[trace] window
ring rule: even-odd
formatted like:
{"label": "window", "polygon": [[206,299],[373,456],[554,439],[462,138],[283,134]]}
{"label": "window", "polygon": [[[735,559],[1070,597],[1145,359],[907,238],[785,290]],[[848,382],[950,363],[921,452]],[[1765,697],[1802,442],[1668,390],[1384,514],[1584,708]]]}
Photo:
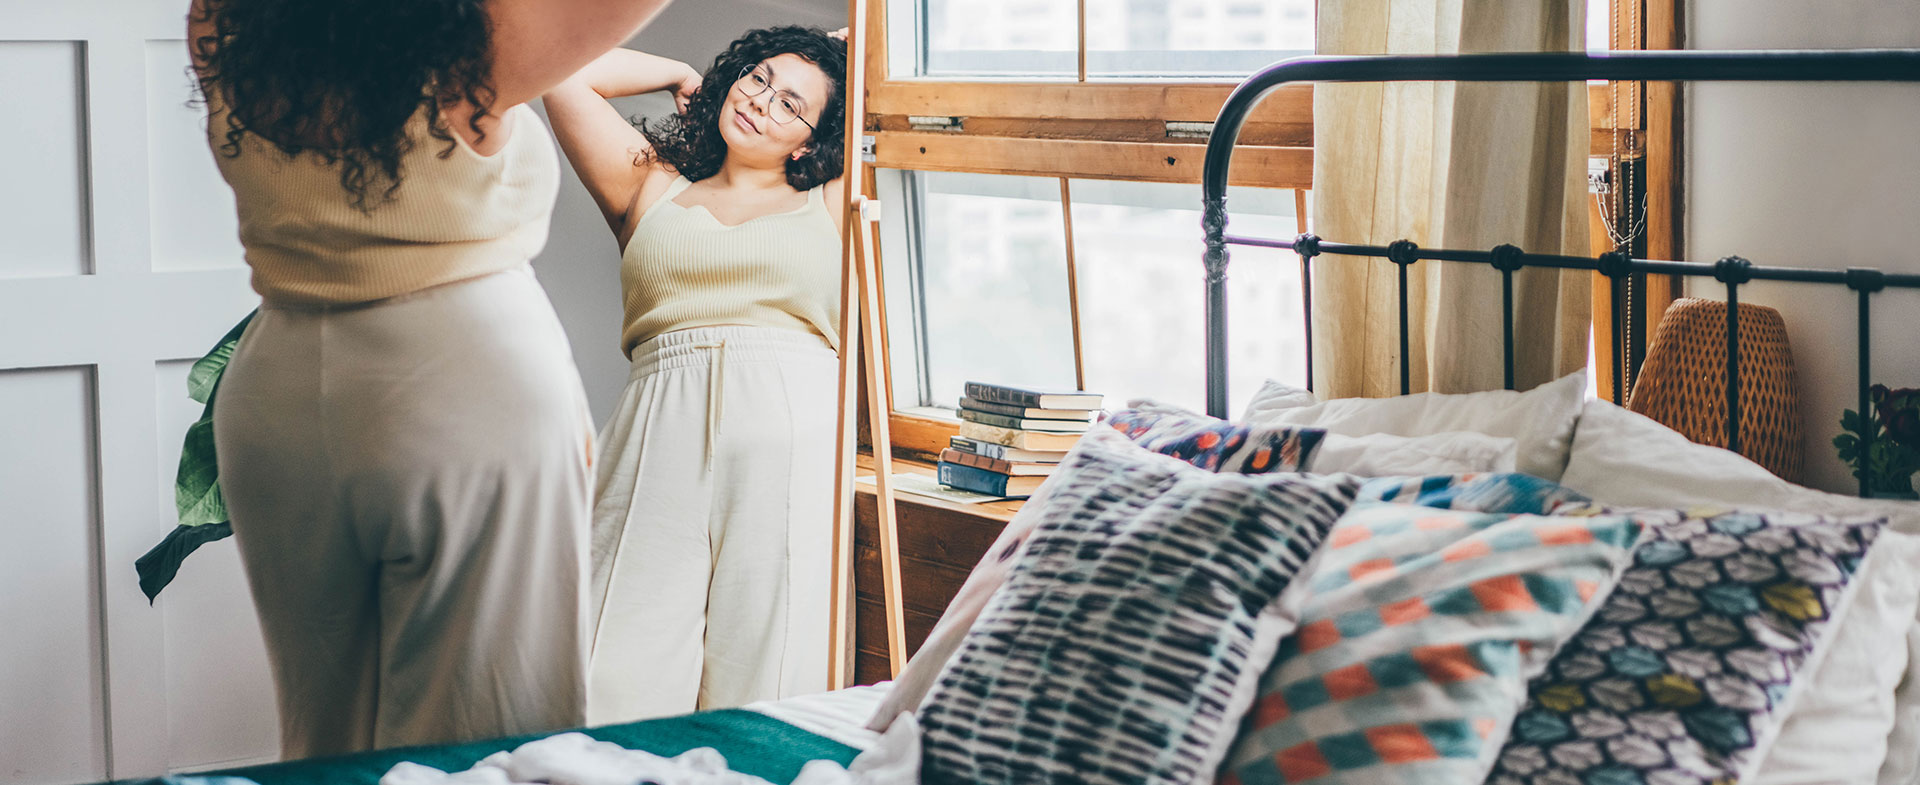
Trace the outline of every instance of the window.
{"label": "window", "polygon": [[[1134,398],[1151,398],[1198,411],[1205,411],[1205,346],[1203,245],[1199,185],[1073,180],[1070,185],[1082,360],[1087,389],[1110,395],[1116,405]],[[1243,408],[1266,377],[1303,385],[1305,339],[1298,257],[1277,250],[1235,246],[1228,269],[1229,405],[1234,412]],[[1229,191],[1235,231],[1270,237],[1289,237],[1299,232],[1293,191],[1244,188]]]}
{"label": "window", "polygon": [[[1116,405],[1138,396],[1203,409],[1204,326],[1198,186],[1204,147],[1207,125],[1238,81],[1267,64],[1313,51],[1316,0],[874,0],[867,22],[866,118],[874,154],[867,189],[885,203],[880,254],[894,447],[925,455],[944,447],[963,382],[972,379],[1098,391]],[[1230,408],[1238,410],[1265,377],[1303,385],[1305,347],[1299,259],[1277,251],[1234,246],[1229,274]],[[1312,176],[1312,87],[1289,84],[1256,107],[1238,139],[1231,203],[1235,231],[1285,237],[1301,230]],[[1607,0],[1592,0],[1586,29],[1589,48],[1602,48],[1640,22],[1619,19]],[[1597,146],[1615,131],[1614,107],[1638,99],[1595,84],[1588,95]]]}
{"label": "window", "polygon": [[1088,2],[1086,12],[1087,69],[1089,78],[1142,78],[1164,76],[1241,78],[1275,61],[1312,53],[1314,37],[1314,0],[1137,0],[1133,2]]}
{"label": "window", "polygon": [[[1116,0],[1084,3],[1086,74],[1090,78],[1241,77],[1282,58],[1312,53],[1314,0]],[[900,76],[963,78],[1079,79],[1082,4],[1074,0],[897,0],[888,5],[893,18],[889,42],[897,52],[891,70]]]}
{"label": "window", "polygon": [[900,73],[919,76],[964,77],[995,76],[1074,79],[1077,74],[1077,0],[922,0],[906,8],[913,13],[899,17],[892,41],[917,41],[919,46],[902,48],[917,56],[910,60],[913,67]]}
{"label": "window", "polygon": [[[1149,397],[1199,410],[1204,408],[1204,298],[1198,185],[1168,184],[889,170],[878,172],[882,200],[906,206],[906,219],[882,231],[895,408],[933,415],[954,408],[966,380],[984,380],[1059,389],[1083,385],[1118,402]],[[1304,339],[1299,268],[1295,256],[1267,249],[1235,248],[1229,273],[1231,334],[1233,406],[1243,406],[1265,377],[1304,382]],[[1293,191],[1233,189],[1236,229],[1283,237],[1299,230]],[[1072,248],[1065,241],[1070,210]]]}
{"label": "window", "polygon": [[880,171],[882,203],[905,205],[906,220],[883,230],[882,243],[895,408],[955,409],[966,380],[982,380],[1066,390],[1075,387],[1075,354],[1060,187],[1056,179],[940,172]]}
{"label": "window", "polygon": [[[1315,0],[882,0],[869,7],[866,126],[873,138],[874,166],[868,189],[886,204],[880,252],[894,446],[926,454],[942,448],[965,380],[1098,390],[1118,404],[1131,397],[1152,397],[1200,409],[1204,398],[1203,277],[1198,209],[1205,135],[1176,123],[1210,123],[1235,84],[1261,66],[1312,51]],[[1236,227],[1286,235],[1298,230],[1296,194],[1311,182],[1311,88],[1287,87],[1259,106],[1240,136],[1235,175]],[[1290,255],[1236,248],[1232,272],[1235,393],[1250,394],[1265,375],[1297,379],[1303,369],[1298,264]]]}

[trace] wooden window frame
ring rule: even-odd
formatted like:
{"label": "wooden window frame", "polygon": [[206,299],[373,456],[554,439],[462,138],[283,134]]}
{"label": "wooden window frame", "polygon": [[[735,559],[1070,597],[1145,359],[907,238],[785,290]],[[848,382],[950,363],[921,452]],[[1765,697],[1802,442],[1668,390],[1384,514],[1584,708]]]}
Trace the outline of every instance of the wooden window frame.
{"label": "wooden window frame", "polygon": [[[1670,82],[1624,82],[1593,86],[1599,93],[1590,92],[1593,133],[1591,156],[1608,156],[1617,149],[1624,162],[1640,169],[1646,211],[1643,237],[1635,251],[1653,259],[1679,259],[1685,254],[1682,233],[1683,164],[1681,91],[1678,83]],[[1611,48],[1621,51],[1683,49],[1681,8],[1678,0],[1614,0],[1616,22]],[[1679,276],[1645,275],[1636,281],[1628,315],[1627,357],[1628,377],[1622,387],[1630,397],[1643,351],[1668,306],[1683,293]],[[1593,361],[1599,393],[1605,399],[1625,407],[1626,400],[1613,400],[1614,354],[1609,330],[1613,312],[1611,279],[1595,274],[1592,289],[1592,322],[1595,326]],[[1613,250],[1597,206],[1590,208],[1591,246],[1595,254]]]}
{"label": "wooden window frame", "polygon": [[[873,139],[873,161],[863,170],[866,193],[875,193],[875,168],[1053,177],[1061,180],[1066,236],[1072,232],[1066,180],[1076,178],[1192,184],[1201,180],[1205,138],[1168,138],[1165,122],[1211,123],[1238,81],[1160,80],[1145,82],[1087,80],[1083,23],[1077,81],[959,80],[896,76],[890,72],[886,1],[867,6],[863,132]],[[1313,85],[1283,85],[1252,111],[1241,133],[1229,182],[1237,186],[1306,190],[1312,187]],[[1647,144],[1633,155],[1654,155],[1647,168],[1649,189],[1675,187],[1673,120],[1677,119],[1677,91],[1633,84],[1588,86],[1592,154],[1606,155],[1624,129]],[[958,421],[899,411],[894,401],[881,274],[881,335],[861,350],[878,352],[879,388],[886,397],[892,449],[906,457],[933,459],[958,431]],[[1658,192],[1648,228],[1654,255],[1671,250],[1678,213]],[[1677,42],[1675,0],[1615,0],[1664,10],[1666,26],[1654,26],[1653,43]],[[910,117],[957,118],[961,131],[916,130]],[[1071,294],[1077,377],[1082,383],[1077,294]],[[1606,298],[1604,279],[1595,286],[1595,323],[1604,323]],[[1597,250],[1605,250],[1605,235],[1596,220]],[[1646,36],[1637,33],[1631,48],[1641,48]],[[1609,368],[1607,355],[1595,354],[1601,368]],[[1611,349],[1605,340],[1595,342],[1600,353]],[[1661,287],[1663,309],[1671,288]],[[1078,0],[1082,23],[1086,0]]]}

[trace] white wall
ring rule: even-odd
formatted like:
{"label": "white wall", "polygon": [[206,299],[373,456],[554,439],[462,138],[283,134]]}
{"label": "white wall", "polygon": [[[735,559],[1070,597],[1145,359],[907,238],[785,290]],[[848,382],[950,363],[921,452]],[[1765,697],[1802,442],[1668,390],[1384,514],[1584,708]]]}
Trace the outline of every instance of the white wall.
{"label": "white wall", "polygon": [[[1738,254],[1757,263],[1821,268],[1870,267],[1920,273],[1920,127],[1920,84],[1695,84],[1686,97],[1686,256],[1702,262]],[[1856,318],[1851,291],[1838,287],[1759,283],[1742,289],[1741,299],[1781,310],[1794,348],[1806,440],[1807,484],[1831,490],[1854,491],[1855,485],[1830,445],[1842,409],[1856,407],[1854,352]],[[1697,0],[1684,4],[1689,15],[1688,47],[1702,49],[1920,47],[1920,11],[1911,0],[1855,0],[1815,4],[1802,0]],[[1920,293],[1879,294],[1875,301],[1873,379],[1894,386],[1920,386],[1920,342],[1915,342],[1912,315],[1920,305]],[[1699,296],[1724,298],[1723,286],[1710,281],[1693,284]]]}
{"label": "white wall", "polygon": [[[569,166],[566,170],[546,250],[535,262],[535,271],[550,295],[569,336],[597,424],[605,424],[629,374],[629,364],[621,352],[622,302],[619,287],[619,250],[611,231]],[[833,29],[847,25],[845,0],[678,0],[626,46],[685,61],[704,72],[727,44],[749,29],[780,24],[803,24]],[[671,110],[671,103],[664,97],[652,96],[618,102],[627,115],[658,116]]]}

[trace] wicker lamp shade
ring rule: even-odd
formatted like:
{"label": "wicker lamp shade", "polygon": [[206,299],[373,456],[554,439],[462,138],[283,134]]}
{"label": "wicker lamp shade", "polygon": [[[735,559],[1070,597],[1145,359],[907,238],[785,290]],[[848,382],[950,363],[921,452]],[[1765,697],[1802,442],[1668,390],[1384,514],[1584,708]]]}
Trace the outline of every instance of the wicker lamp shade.
{"label": "wicker lamp shade", "polygon": [[[1727,441],[1727,305],[1724,301],[1684,298],[1672,302],[1652,339],[1628,408],[1662,423],[1698,443],[1725,448]],[[1741,303],[1738,324],[1740,391],[1740,453],[1784,479],[1798,482],[1803,464],[1794,364],[1785,326],[1778,310]]]}

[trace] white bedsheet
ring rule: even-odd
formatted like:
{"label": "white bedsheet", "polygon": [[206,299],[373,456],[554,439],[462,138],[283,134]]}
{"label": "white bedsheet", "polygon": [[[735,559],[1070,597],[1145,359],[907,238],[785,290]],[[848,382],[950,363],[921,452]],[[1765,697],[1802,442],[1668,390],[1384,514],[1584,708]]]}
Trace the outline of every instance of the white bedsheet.
{"label": "white bedsheet", "polygon": [[[381,778],[381,785],[517,785],[524,782],[551,785],[630,785],[636,781],[666,785],[768,785],[766,780],[730,770],[724,758],[712,748],[695,749],[672,758],[626,749],[573,731],[544,738],[487,757],[467,771],[449,773],[414,763],[400,763]],[[754,704],[744,707],[862,751],[847,768],[827,760],[809,762],[792,785],[918,785],[920,749],[919,729],[909,714],[882,735],[864,728],[887,689],[883,684]]]}
{"label": "white bedsheet", "polygon": [[742,708],[761,713],[799,728],[864,751],[873,747],[880,738],[880,734],[865,727],[891,686],[891,681],[876,684],[778,700],[753,703]]}

